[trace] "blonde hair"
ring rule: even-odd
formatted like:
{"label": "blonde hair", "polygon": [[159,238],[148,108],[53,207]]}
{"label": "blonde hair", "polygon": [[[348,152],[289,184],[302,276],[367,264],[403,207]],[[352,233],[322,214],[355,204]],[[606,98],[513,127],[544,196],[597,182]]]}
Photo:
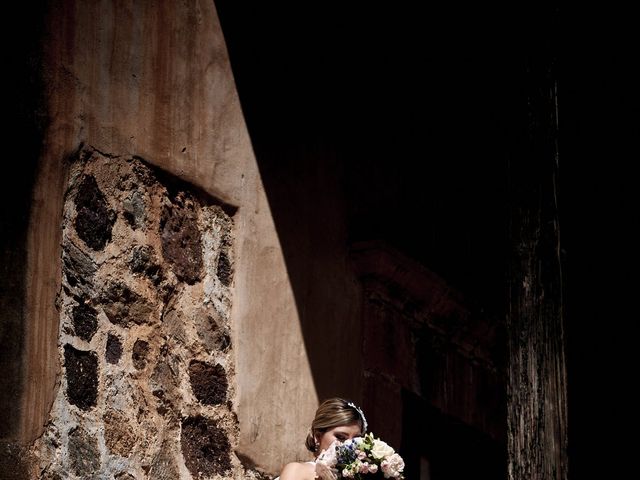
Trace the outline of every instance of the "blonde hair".
{"label": "blonde hair", "polygon": [[317,436],[332,428],[355,423],[359,423],[361,430],[361,434],[366,433],[367,424],[363,413],[354,403],[339,397],[335,397],[326,400],[318,407],[305,442],[306,448],[312,452],[316,452],[317,448]]}

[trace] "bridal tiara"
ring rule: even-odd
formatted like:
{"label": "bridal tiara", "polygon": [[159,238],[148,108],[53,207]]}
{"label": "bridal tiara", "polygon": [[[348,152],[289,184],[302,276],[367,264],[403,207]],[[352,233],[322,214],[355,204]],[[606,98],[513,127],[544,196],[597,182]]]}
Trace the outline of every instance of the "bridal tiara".
{"label": "bridal tiara", "polygon": [[364,414],[362,410],[356,405],[352,402],[348,402],[347,404],[350,408],[351,407],[357,411],[362,421],[363,425],[363,434],[367,432],[368,426],[368,424]]}

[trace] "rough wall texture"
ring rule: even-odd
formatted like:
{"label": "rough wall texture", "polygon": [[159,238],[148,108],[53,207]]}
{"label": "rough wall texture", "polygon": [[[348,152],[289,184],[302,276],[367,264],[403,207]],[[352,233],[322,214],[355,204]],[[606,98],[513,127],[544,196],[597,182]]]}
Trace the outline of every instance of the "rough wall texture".
{"label": "rough wall texture", "polygon": [[32,446],[38,469],[33,478],[251,478],[231,451],[239,435],[234,403],[235,393],[233,343],[230,332],[231,287],[233,279],[233,219],[211,198],[132,157],[122,158],[107,156],[86,147],[73,159],[64,204],[62,244],[62,287],[57,300],[60,322],[58,353],[63,372],[44,435]]}

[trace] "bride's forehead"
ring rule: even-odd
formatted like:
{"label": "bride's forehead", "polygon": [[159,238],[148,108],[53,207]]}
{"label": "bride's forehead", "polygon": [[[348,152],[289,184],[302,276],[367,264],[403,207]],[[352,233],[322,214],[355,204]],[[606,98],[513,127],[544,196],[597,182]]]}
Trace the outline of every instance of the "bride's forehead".
{"label": "bride's forehead", "polygon": [[360,425],[357,423],[352,423],[352,424],[337,426],[329,430],[335,433],[341,432],[350,433],[351,433],[355,431],[359,432],[360,430]]}

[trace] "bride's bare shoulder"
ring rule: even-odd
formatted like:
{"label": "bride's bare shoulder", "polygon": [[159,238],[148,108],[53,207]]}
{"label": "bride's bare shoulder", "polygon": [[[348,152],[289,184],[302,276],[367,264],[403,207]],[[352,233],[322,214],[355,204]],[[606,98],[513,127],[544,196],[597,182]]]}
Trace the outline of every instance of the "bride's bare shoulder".
{"label": "bride's bare shoulder", "polygon": [[315,469],[313,463],[307,463],[293,462],[287,464],[283,469],[280,475],[280,480],[313,480],[315,477]]}

